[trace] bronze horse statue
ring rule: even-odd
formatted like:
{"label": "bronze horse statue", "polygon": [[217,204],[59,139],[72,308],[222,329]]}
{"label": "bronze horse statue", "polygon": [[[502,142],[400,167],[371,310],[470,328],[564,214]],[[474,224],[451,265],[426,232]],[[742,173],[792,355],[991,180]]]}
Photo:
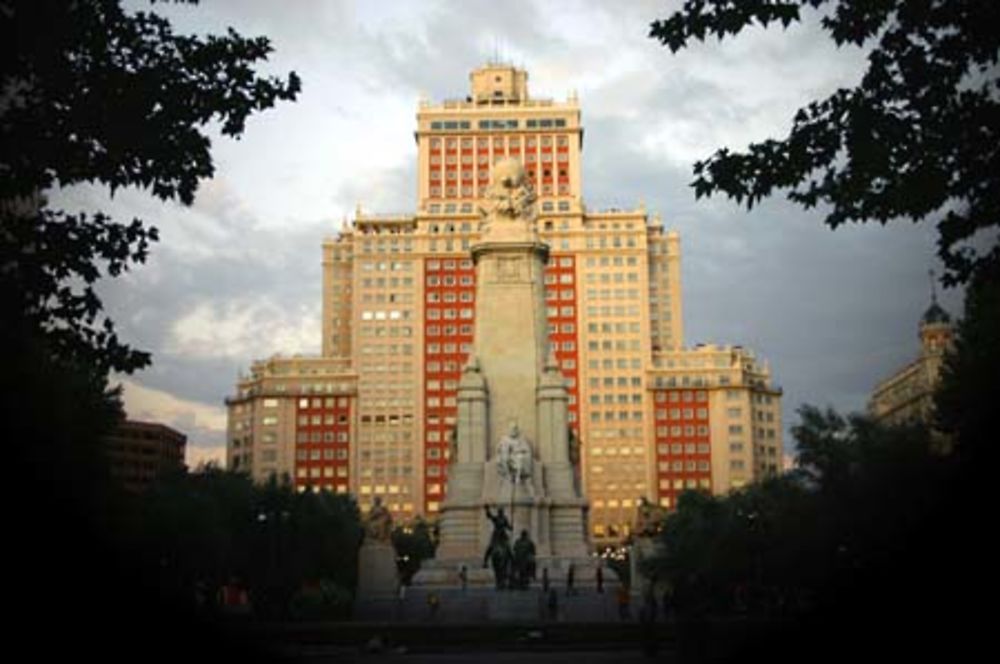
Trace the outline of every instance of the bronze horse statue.
{"label": "bronze horse statue", "polygon": [[501,544],[491,547],[490,554],[490,563],[493,570],[495,581],[495,586],[497,590],[505,589],[511,587],[513,572],[513,553],[508,543],[504,542]]}

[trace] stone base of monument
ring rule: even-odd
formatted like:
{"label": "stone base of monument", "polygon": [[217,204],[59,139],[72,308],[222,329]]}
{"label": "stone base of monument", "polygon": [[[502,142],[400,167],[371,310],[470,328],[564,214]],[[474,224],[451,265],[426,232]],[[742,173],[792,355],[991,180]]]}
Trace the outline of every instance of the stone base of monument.
{"label": "stone base of monument", "polygon": [[358,559],[358,582],[354,612],[355,618],[363,620],[392,620],[398,597],[399,582],[394,549],[390,542],[366,541],[359,550]]}
{"label": "stone base of monument", "polygon": [[[554,621],[571,622],[599,622],[619,620],[616,595],[620,583],[613,571],[605,567],[602,592],[597,591],[595,560],[591,558],[551,558],[539,558],[536,562],[536,576],[527,589],[497,590],[492,569],[482,568],[482,558],[444,561],[433,559],[425,561],[404,596],[398,600],[393,620],[405,622],[433,621],[447,623],[534,623]],[[549,587],[556,591],[556,614],[551,616],[548,593],[542,590],[543,569],[548,569]],[[571,562],[574,568],[573,589],[567,589],[567,576]],[[462,589],[460,569],[464,563],[468,582]],[[437,601],[429,601],[432,595]]]}
{"label": "stone base of monument", "polygon": [[[397,622],[422,622],[455,624],[486,623],[537,624],[551,622],[616,622],[620,620],[616,598],[618,582],[606,583],[601,594],[594,587],[576,588],[569,594],[564,586],[553,586],[556,592],[556,608],[554,616],[550,612],[548,593],[542,591],[541,584],[536,581],[524,590],[496,590],[490,587],[469,587],[464,590],[453,587],[431,589],[418,587],[408,589],[404,598],[398,600],[395,612],[391,620]],[[428,597],[433,594],[436,598],[433,609]]]}

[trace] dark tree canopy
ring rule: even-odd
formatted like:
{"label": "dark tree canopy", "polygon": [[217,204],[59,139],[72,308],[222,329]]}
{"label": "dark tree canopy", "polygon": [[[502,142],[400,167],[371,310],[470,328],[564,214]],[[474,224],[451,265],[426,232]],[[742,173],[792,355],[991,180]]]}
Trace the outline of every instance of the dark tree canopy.
{"label": "dark tree canopy", "polygon": [[[2,359],[0,415],[20,478],[44,499],[11,511],[7,531],[23,545],[11,549],[13,567],[20,570],[10,585],[19,611],[40,616],[57,604],[74,616],[62,642],[80,644],[109,624],[117,624],[119,635],[134,635],[136,643],[158,643],[157,649],[192,651],[176,637],[188,631],[174,626],[168,639],[154,627],[176,623],[177,617],[135,589],[151,582],[157,573],[132,574],[139,562],[122,554],[126,502],[109,480],[102,437],[122,414],[114,393],[107,393],[109,371],[133,371],[149,363],[149,356],[121,341],[105,315],[94,285],[103,277],[115,277],[145,258],[158,233],[138,219],[116,220],[104,213],[52,209],[45,196],[60,188],[89,182],[113,193],[132,186],[161,199],[191,204],[199,181],[213,174],[209,128],[219,127],[225,136],[239,137],[250,114],[296,97],[301,84],[293,73],[284,78],[258,76],[253,69],[271,52],[266,38],[244,38],[232,31],[223,36],[194,37],[174,34],[168,20],[151,12],[124,12],[119,0],[0,0],[0,355]],[[226,501],[189,496],[197,537],[187,544],[227,551],[214,525],[224,521]],[[23,503],[23,494],[8,490],[8,504]],[[190,534],[182,528],[170,532],[175,537]],[[197,512],[205,504],[215,511]]]}
{"label": "dark tree canopy", "polygon": [[198,37],[175,34],[166,18],[151,12],[126,13],[118,0],[67,2],[60,0],[0,0],[0,33],[3,52],[0,88],[0,296],[8,330],[14,337],[41,336],[55,358],[87,362],[104,369],[130,371],[149,363],[148,354],[133,350],[118,340],[110,320],[100,317],[101,303],[92,286],[104,274],[115,276],[144,259],[158,232],[135,219],[123,224],[104,215],[49,209],[43,195],[47,190],[82,183],[105,185],[112,193],[124,187],[139,187],[161,199],[191,204],[199,181],[214,174],[206,124],[216,122],[225,136],[239,137],[250,114],[296,97],[301,83],[293,72],[285,79],[257,76],[253,67],[272,50],[265,37],[245,38],[230,29],[225,36]]}
{"label": "dark tree canopy", "polygon": [[820,23],[837,45],[870,46],[867,70],[857,88],[844,88],[797,111],[788,137],[754,143],[742,154],[724,148],[694,166],[696,197],[721,192],[749,207],[779,190],[786,190],[788,199],[808,209],[821,203],[829,207],[825,222],[834,228],[846,222],[887,221],[899,218],[937,221],[939,254],[946,268],[944,280],[947,284],[963,283],[987,265],[1000,263],[1000,243],[996,243],[1000,214],[1000,74],[997,67],[1000,50],[1000,3],[989,0],[687,0],[680,11],[651,25],[650,35],[675,52],[694,40],[735,35],[755,22],[766,26],[776,21],[786,26],[799,19],[802,8],[820,9]]}

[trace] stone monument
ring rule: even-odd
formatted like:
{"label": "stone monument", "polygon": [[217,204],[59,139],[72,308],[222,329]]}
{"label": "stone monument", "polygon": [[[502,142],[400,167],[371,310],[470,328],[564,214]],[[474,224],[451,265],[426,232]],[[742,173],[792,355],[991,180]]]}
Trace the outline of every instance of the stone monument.
{"label": "stone monument", "polygon": [[513,158],[496,163],[482,214],[480,241],[471,247],[477,282],[474,350],[463,370],[457,391],[458,413],[446,490],[439,521],[440,539],[435,559],[426,561],[414,579],[414,587],[434,588],[454,585],[456,569],[467,568],[469,585],[492,586],[493,575],[482,567],[484,553],[490,547],[494,526],[486,515],[502,507],[514,534],[525,532],[533,546],[533,563],[557,584],[573,565],[576,586],[594,584],[596,564],[589,554],[587,504],[576,481],[578,460],[567,415],[568,389],[549,345],[543,273],[550,249],[538,237],[534,222],[535,198],[521,163]]}
{"label": "stone monument", "polygon": [[364,523],[364,539],[358,553],[358,577],[356,614],[365,617],[382,617],[392,608],[392,602],[397,596],[399,581],[395,550],[391,541],[391,534],[393,526],[391,513],[382,503],[380,498],[376,497]]}

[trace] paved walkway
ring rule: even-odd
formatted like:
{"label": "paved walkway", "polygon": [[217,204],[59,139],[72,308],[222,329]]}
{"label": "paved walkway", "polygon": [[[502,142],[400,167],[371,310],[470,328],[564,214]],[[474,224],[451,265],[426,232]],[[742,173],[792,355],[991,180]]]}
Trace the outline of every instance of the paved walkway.
{"label": "paved walkway", "polygon": [[552,662],[556,660],[582,664],[614,662],[618,664],[646,663],[651,661],[672,662],[676,660],[672,652],[661,650],[656,657],[647,656],[638,650],[611,649],[607,650],[571,650],[514,652],[510,651],[467,650],[460,652],[409,653],[405,652],[364,653],[355,648],[317,648],[299,650],[294,653],[288,653],[290,659],[313,662],[320,664],[327,662],[357,662],[375,664],[398,662],[402,664],[426,664],[441,663],[445,664],[474,661],[501,664],[539,664]]}

